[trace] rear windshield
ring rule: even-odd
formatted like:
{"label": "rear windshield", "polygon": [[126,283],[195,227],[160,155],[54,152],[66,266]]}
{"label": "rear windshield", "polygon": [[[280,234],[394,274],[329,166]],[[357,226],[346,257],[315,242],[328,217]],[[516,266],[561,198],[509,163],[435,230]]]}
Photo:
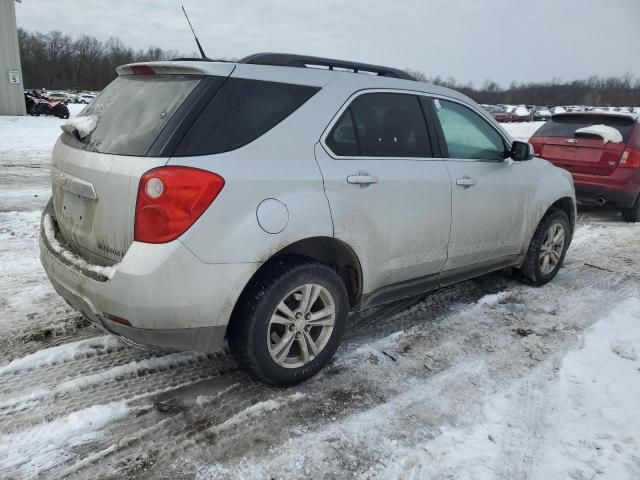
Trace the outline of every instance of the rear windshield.
{"label": "rear windshield", "polygon": [[551,137],[574,137],[577,129],[594,125],[604,125],[615,128],[621,133],[624,142],[627,142],[634,125],[634,120],[608,115],[584,115],[564,115],[552,117],[552,119],[546,122],[534,135],[540,137],[544,136]]}
{"label": "rear windshield", "polygon": [[63,142],[73,147],[95,152],[121,155],[144,156],[164,127],[200,81],[202,77],[191,75],[124,75],[117,78],[102,91],[76,118],[82,123],[82,117],[92,117],[96,122],[84,122],[96,126],[89,132],[83,132],[80,139],[68,133],[63,134]]}
{"label": "rear windshield", "polygon": [[230,77],[227,79],[206,106],[184,137],[174,152],[174,156],[190,156],[220,153],[234,150],[251,142],[277,125],[301,106],[317,92],[320,88],[293,84]]}

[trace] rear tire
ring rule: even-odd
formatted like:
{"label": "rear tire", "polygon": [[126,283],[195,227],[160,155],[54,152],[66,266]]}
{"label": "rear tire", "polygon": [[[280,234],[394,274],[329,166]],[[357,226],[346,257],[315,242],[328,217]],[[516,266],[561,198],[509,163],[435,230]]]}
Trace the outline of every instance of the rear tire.
{"label": "rear tire", "polygon": [[231,351],[240,366],[260,381],[277,386],[289,386],[304,381],[317,373],[330,361],[338,347],[344,330],[349,309],[348,297],[345,285],[335,271],[325,265],[297,257],[286,257],[266,267],[249,285],[239,300],[230,323],[227,336]]}
{"label": "rear tire", "polygon": [[545,215],[536,229],[523,264],[519,270],[521,280],[526,283],[538,286],[544,285],[553,279],[561,267],[571,240],[572,232],[567,214],[563,211],[553,209]]}
{"label": "rear tire", "polygon": [[631,223],[640,222],[640,194],[636,200],[636,201],[632,207],[626,208],[621,208],[623,220]]}

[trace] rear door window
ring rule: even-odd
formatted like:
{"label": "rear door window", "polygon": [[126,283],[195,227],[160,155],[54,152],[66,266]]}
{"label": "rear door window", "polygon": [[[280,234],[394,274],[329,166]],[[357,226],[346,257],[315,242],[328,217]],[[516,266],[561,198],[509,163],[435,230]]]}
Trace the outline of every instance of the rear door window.
{"label": "rear door window", "polygon": [[570,138],[574,137],[577,129],[594,125],[604,125],[615,128],[621,133],[625,144],[628,140],[634,125],[634,120],[631,118],[618,117],[613,115],[601,115],[577,114],[575,115],[561,115],[555,116],[538,129],[534,136],[539,137],[561,137]]}
{"label": "rear door window", "polygon": [[78,137],[68,133],[63,134],[63,142],[73,147],[95,152],[122,155],[141,156],[145,155],[164,127],[201,80],[201,76],[187,75],[122,75],[117,78],[103,90],[98,97],[73,120],[83,129],[81,125],[92,126]]}
{"label": "rear door window", "polygon": [[505,144],[501,135],[482,117],[470,109],[455,102],[435,99],[434,103],[437,116],[441,126],[449,158],[466,159],[492,160],[496,161],[505,159]]}
{"label": "rear door window", "polygon": [[326,140],[327,145],[337,156],[357,156],[395,158],[412,157],[432,157],[432,151],[425,118],[418,97],[411,94],[389,93],[370,93],[358,96],[350,105],[330,132]]}
{"label": "rear door window", "polygon": [[307,86],[231,77],[227,79],[207,105],[186,134],[174,152],[175,156],[185,156],[211,154],[226,152],[242,147],[263,135],[299,108],[317,92],[320,88]]}

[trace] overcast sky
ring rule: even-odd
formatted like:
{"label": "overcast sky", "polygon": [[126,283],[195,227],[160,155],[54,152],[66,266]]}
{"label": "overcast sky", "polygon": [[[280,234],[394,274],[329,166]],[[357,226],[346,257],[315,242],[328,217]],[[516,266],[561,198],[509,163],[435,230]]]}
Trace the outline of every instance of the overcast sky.
{"label": "overcast sky", "polygon": [[[240,57],[260,51],[274,51],[310,54],[420,70],[428,76],[453,77],[460,81],[472,81],[477,87],[490,77],[506,87],[511,81],[549,80],[555,77],[568,80],[595,75],[621,75],[628,71],[640,78],[640,0],[287,0],[185,0],[185,4],[208,57]],[[54,1],[25,0],[16,6],[18,25],[27,30],[47,31],[57,29],[75,36],[85,33],[103,40],[116,35],[126,44],[137,49],[151,45],[188,52],[195,52],[195,45],[181,12],[179,0],[104,1],[100,0],[60,0]]]}

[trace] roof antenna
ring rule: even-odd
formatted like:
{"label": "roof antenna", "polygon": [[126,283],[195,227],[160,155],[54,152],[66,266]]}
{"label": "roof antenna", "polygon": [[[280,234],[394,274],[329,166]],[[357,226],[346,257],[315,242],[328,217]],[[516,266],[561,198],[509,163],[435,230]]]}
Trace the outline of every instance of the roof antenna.
{"label": "roof antenna", "polygon": [[182,10],[186,18],[190,28],[193,34],[199,50],[202,58],[204,60],[209,60],[204,51],[200,43],[188,16],[186,11],[184,7],[184,5],[181,5]]}

